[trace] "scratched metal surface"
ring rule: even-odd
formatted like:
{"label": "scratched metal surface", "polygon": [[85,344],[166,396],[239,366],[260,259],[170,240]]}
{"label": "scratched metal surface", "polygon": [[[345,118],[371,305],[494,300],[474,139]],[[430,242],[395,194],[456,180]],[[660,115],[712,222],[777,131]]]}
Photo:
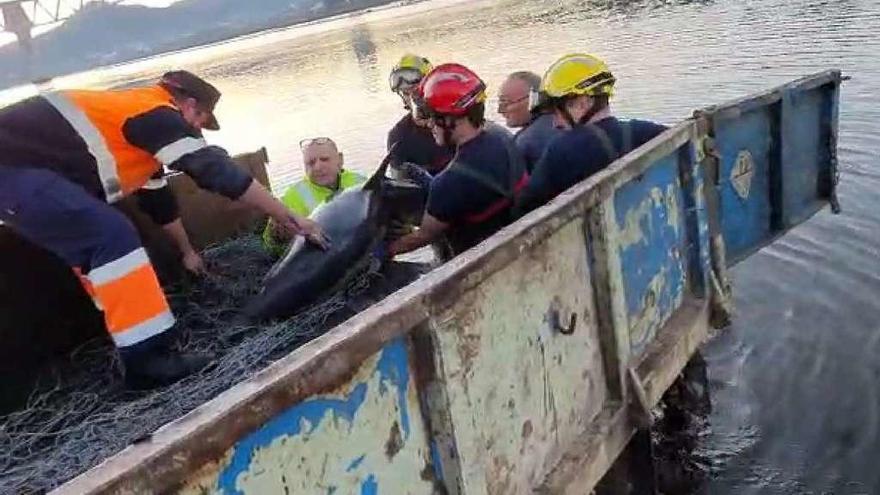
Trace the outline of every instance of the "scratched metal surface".
{"label": "scratched metal surface", "polygon": [[[464,494],[529,493],[571,440],[586,430],[604,403],[606,394],[582,220],[576,218],[540,244],[459,297],[455,304],[435,318],[434,335],[444,398],[448,406],[449,428],[454,431],[457,450],[456,460],[442,463],[447,470],[460,470]],[[576,314],[576,324],[572,335],[563,335],[554,325],[556,311],[564,324],[570,324],[570,314]],[[446,472],[444,478],[453,478],[457,473]]]}
{"label": "scratched metal surface", "polygon": [[399,338],[390,342],[377,354],[365,361],[348,382],[333,392],[312,397],[283,411],[256,431],[243,438],[217,462],[198,472],[180,493],[257,494],[352,494],[372,495],[380,493],[431,494],[433,489],[432,477],[422,475],[425,470],[431,471],[431,460],[411,369],[410,353],[405,339]]}

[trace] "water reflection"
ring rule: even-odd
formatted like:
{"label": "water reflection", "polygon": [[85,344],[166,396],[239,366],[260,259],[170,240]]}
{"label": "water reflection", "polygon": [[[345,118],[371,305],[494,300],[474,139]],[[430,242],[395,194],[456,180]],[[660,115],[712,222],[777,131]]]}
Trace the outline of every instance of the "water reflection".
{"label": "water reflection", "polygon": [[383,88],[381,75],[378,63],[377,46],[373,39],[372,33],[368,27],[362,24],[353,28],[350,33],[351,46],[356,56],[358,66],[361,71],[361,75],[367,90],[371,93],[377,93]]}

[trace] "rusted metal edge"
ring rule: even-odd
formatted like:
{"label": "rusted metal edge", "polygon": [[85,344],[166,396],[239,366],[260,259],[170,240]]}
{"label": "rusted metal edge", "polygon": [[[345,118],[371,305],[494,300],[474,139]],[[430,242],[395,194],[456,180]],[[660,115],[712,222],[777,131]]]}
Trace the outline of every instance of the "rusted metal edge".
{"label": "rusted metal edge", "polygon": [[631,367],[635,369],[644,389],[646,402],[651,407],[655,407],[666,390],[670,387],[699,346],[709,338],[709,301],[686,297],[681,305],[661,329],[646,350],[631,363]]}
{"label": "rusted metal edge", "polygon": [[626,407],[614,401],[607,403],[593,421],[590,427],[571,443],[571,447],[558,458],[551,469],[545,476],[539,486],[534,487],[533,493],[537,495],[584,494],[591,491],[611,467],[616,459],[623,451],[637,428],[632,422]]}
{"label": "rusted metal edge", "polygon": [[[632,405],[609,400],[594,420],[590,428],[577,439],[567,451],[563,453],[534,492],[538,494],[589,493],[616,460],[640,425],[639,414],[633,414]],[[654,341],[640,359],[632,364],[644,392],[646,405],[655,407],[664,393],[680,373],[696,350],[709,337],[708,315],[709,307],[707,302],[688,298],[660,331]]]}
{"label": "rusted metal edge", "polygon": [[628,341],[621,342],[621,333],[615,328],[613,304],[613,288],[609,255],[609,251],[615,247],[610,246],[607,233],[606,206],[600,204],[591,209],[585,220],[585,242],[590,262],[590,282],[592,286],[593,300],[596,311],[596,317],[600,350],[602,356],[607,392],[612,399],[623,401],[625,397],[625,378],[623,374],[623,363],[627,361],[630,345]]}
{"label": "rusted metal edge", "polygon": [[803,77],[796,80],[759,93],[736,99],[720,104],[706,107],[698,112],[708,114],[716,118],[735,118],[748,111],[781,101],[785,92],[794,89],[809,90],[829,83],[842,81],[841,71],[837,69],[831,69]]}
{"label": "rusted metal edge", "polygon": [[183,417],[157,430],[150,440],[133,445],[57,489],[54,493],[160,492],[171,490],[183,482],[188,474],[223,455],[240,438],[254,431],[277,414],[310,396],[331,391],[344,383],[368,357],[376,353],[391,339],[406,334],[430,315],[454,302],[460,294],[515,260],[522,252],[545,238],[613,193],[616,187],[641,175],[657,159],[667,156],[693,137],[694,121],[687,120],[617,161],[609,167],[504,229],[483,244],[395,293],[270,366],[251,379],[237,385]]}

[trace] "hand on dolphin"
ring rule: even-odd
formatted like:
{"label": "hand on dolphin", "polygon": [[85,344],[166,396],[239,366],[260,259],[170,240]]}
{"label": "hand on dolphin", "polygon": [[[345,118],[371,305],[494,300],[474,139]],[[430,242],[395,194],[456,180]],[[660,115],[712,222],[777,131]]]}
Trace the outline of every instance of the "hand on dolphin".
{"label": "hand on dolphin", "polygon": [[303,235],[312,243],[324,249],[329,248],[329,240],[318,225],[308,219],[294,215],[281,201],[274,197],[258,182],[254,180],[243,194],[239,197],[238,201],[256,208],[264,212],[275,221],[280,229],[287,232],[291,238],[296,235]]}
{"label": "hand on dolphin", "polygon": [[331,240],[329,238],[323,231],[319,224],[308,218],[291,215],[291,219],[295,225],[298,231],[297,233],[304,236],[309,241],[324,250],[329,249]]}

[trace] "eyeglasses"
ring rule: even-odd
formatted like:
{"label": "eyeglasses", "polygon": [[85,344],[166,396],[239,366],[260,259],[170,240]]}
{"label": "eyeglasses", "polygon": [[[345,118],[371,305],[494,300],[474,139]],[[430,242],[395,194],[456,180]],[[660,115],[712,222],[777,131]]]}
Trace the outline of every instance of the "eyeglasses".
{"label": "eyeglasses", "polygon": [[499,99],[497,108],[499,112],[505,111],[508,107],[530,99],[530,95],[527,95],[520,98],[513,100],[509,100]]}
{"label": "eyeglasses", "polygon": [[330,138],[326,137],[317,137],[313,138],[307,138],[300,141],[299,143],[301,150],[304,150],[310,146],[315,145],[320,145],[329,144],[336,147],[336,143]]}

